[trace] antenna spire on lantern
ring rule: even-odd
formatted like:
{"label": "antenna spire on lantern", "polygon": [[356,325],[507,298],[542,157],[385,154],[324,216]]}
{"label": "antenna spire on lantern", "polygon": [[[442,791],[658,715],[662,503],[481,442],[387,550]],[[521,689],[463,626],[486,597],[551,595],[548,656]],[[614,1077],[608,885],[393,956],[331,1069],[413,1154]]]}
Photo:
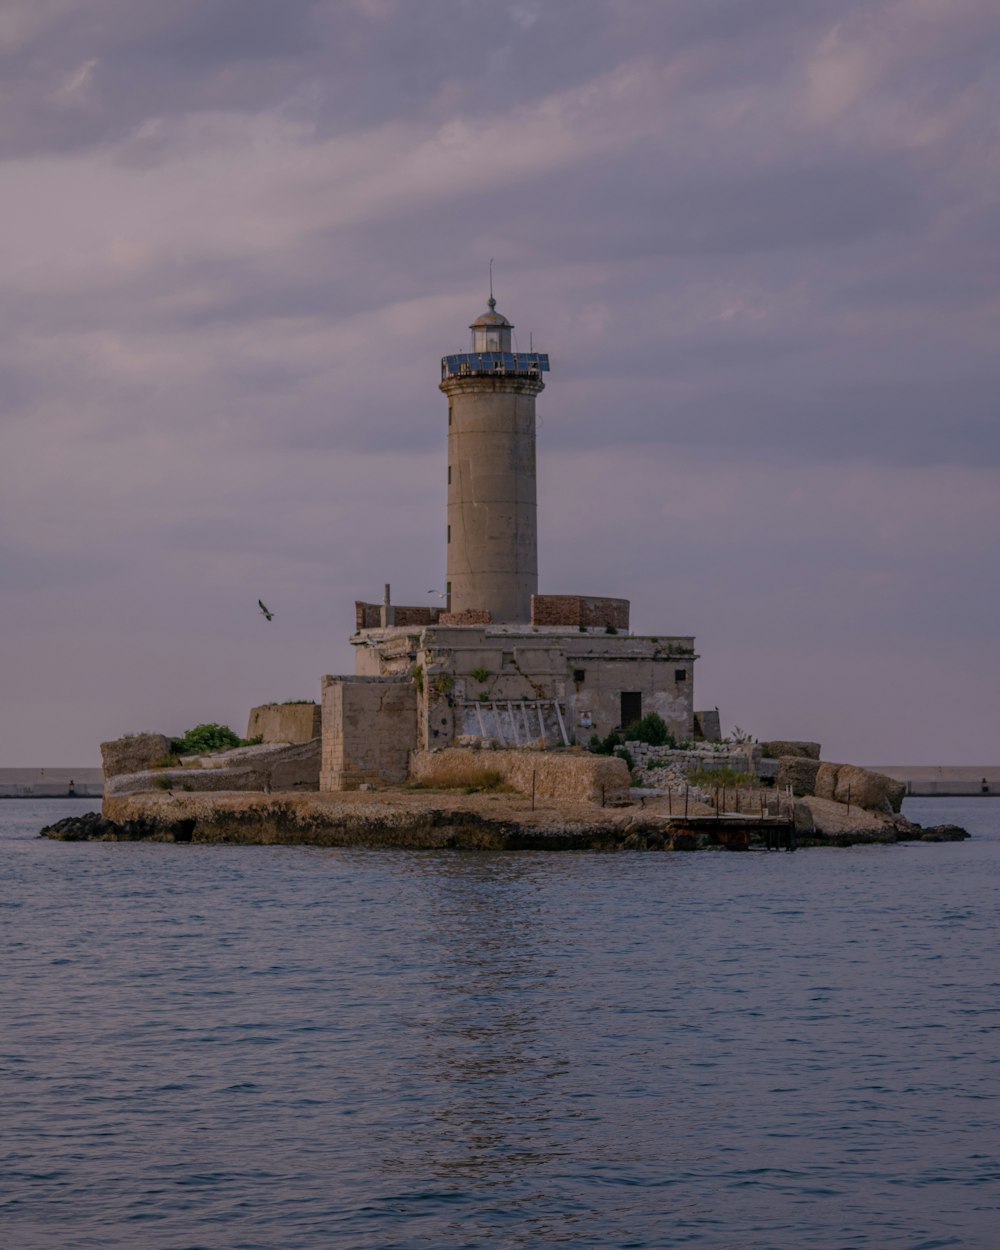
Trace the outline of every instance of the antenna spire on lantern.
{"label": "antenna spire on lantern", "polygon": [[493,266],[494,260],[490,257],[489,266],[489,287],[490,291],[488,305],[491,310],[495,309],[496,305],[496,301],[493,295]]}

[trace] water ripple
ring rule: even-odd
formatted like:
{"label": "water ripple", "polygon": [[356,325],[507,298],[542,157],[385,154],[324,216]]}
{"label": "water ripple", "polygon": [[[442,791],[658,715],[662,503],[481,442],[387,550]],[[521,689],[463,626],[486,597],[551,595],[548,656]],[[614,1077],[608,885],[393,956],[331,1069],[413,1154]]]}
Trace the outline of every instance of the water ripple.
{"label": "water ripple", "polygon": [[41,822],[68,813],[69,804],[0,803],[5,870],[0,897],[5,1023],[0,1048],[0,1200],[5,1244],[20,1250],[295,1250],[553,1246],[576,1250],[688,1246],[718,1250],[988,1250],[999,1222],[996,927],[1000,914],[1000,803],[984,799],[967,811],[934,807],[927,823],[980,823],[972,843],[768,855],[483,855],[123,844],[52,844],[32,837]]}

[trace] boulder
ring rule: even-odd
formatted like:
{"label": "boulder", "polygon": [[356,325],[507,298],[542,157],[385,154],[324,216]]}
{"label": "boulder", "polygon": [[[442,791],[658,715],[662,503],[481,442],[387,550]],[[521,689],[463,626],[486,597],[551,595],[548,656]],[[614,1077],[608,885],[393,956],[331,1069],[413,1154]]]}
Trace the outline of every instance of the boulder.
{"label": "boulder", "polygon": [[968,839],[971,835],[964,828],[952,825],[941,825],[923,828],[920,833],[921,839],[926,842],[943,842],[960,841]]}
{"label": "boulder", "polygon": [[821,762],[815,775],[814,792],[816,797],[829,801],[834,801],[834,795],[838,773],[841,765],[827,762]]}
{"label": "boulder", "polygon": [[810,806],[803,800],[795,801],[793,812],[794,831],[798,835],[809,835],[815,833],[816,829],[815,822]]}
{"label": "boulder", "polygon": [[840,845],[873,842],[894,843],[897,839],[897,832],[893,818],[878,812],[868,811],[853,805],[849,809],[843,804],[814,796],[808,796],[796,803],[795,820],[796,833],[808,835],[807,821],[810,816],[813,824],[813,833]]}
{"label": "boulder", "polygon": [[905,784],[880,773],[852,765],[823,762],[820,766],[816,777],[815,792],[817,797],[855,806],[871,811],[899,813],[906,790]]}
{"label": "boulder", "polygon": [[157,765],[171,753],[171,740],[162,734],[142,733],[127,736],[101,744],[102,764],[105,779],[119,775],[135,773]]}
{"label": "boulder", "polygon": [[821,767],[817,760],[801,756],[784,756],[779,759],[776,784],[780,790],[790,786],[793,794],[797,797],[814,794],[816,787],[817,774]]}
{"label": "boulder", "polygon": [[819,761],[821,752],[821,747],[819,743],[806,741],[786,740],[774,740],[759,743],[763,758],[768,759],[779,759],[783,757],[799,757]]}

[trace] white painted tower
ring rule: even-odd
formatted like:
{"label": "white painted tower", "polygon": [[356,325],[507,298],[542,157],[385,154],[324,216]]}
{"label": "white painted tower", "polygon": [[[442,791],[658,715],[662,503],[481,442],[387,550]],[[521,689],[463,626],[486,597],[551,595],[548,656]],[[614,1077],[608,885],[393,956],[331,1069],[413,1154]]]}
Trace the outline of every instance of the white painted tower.
{"label": "white painted tower", "polygon": [[489,613],[488,619],[498,623],[529,623],[532,597],[538,590],[535,399],[543,389],[541,374],[550,368],[546,354],[513,352],[510,322],[498,311],[491,293],[487,311],[471,323],[471,351],[443,358],[440,388],[448,398],[447,609],[451,613]]}

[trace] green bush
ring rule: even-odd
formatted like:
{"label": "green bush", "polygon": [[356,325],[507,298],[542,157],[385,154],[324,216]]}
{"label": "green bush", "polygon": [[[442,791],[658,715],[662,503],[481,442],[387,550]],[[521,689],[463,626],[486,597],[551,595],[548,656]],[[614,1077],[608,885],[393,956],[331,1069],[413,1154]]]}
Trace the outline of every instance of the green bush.
{"label": "green bush", "polygon": [[490,670],[482,665],[470,670],[470,676],[479,683],[485,683],[491,675]]}
{"label": "green bush", "polygon": [[665,722],[657,713],[651,712],[626,728],[624,732],[624,739],[630,741],[638,741],[650,745],[674,748],[676,743]]}
{"label": "green bush", "polygon": [[237,734],[228,727],[213,723],[205,723],[188,730],[183,736],[173,741],[171,750],[180,755],[201,754],[233,749],[244,744]]}
{"label": "green bush", "polygon": [[623,745],[624,740],[620,731],[612,731],[602,740],[596,734],[592,736],[590,743],[590,749],[595,753],[606,755],[610,755],[614,754],[616,748]]}
{"label": "green bush", "polygon": [[614,756],[624,760],[630,772],[634,770],[634,760],[630,753],[624,746],[620,746],[613,751]]}

